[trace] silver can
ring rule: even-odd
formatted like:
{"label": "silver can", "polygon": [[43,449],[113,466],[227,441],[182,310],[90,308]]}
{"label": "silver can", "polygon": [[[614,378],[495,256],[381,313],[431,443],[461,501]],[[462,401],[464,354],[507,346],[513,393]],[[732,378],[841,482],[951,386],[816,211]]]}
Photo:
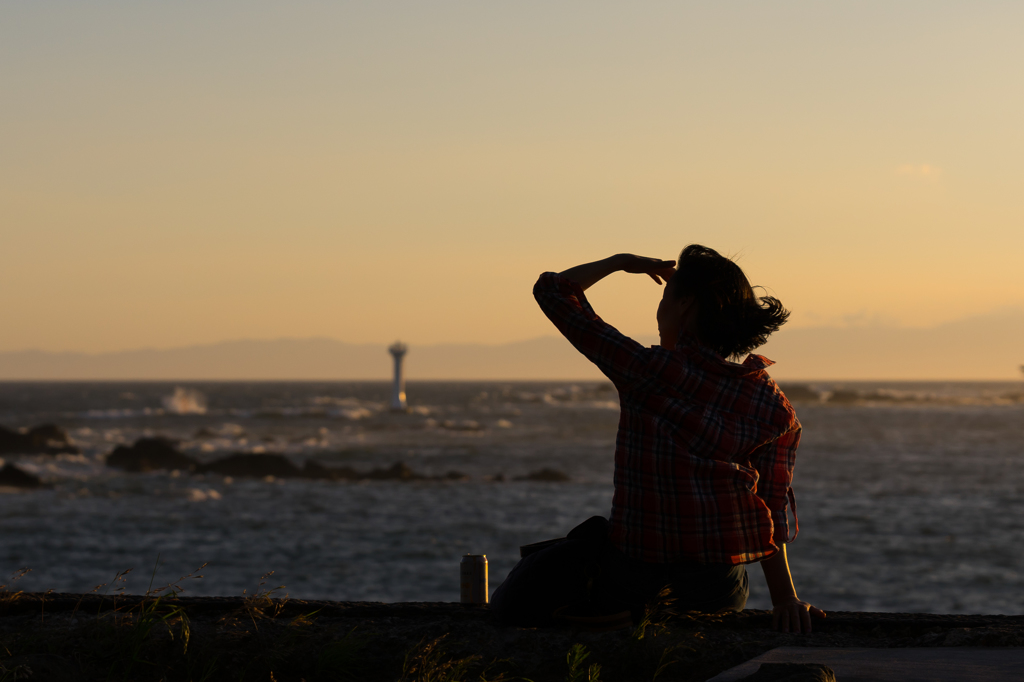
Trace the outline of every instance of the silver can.
{"label": "silver can", "polygon": [[462,557],[460,565],[460,571],[461,603],[472,604],[487,604],[489,600],[488,577],[488,564],[486,555],[475,555],[467,554]]}

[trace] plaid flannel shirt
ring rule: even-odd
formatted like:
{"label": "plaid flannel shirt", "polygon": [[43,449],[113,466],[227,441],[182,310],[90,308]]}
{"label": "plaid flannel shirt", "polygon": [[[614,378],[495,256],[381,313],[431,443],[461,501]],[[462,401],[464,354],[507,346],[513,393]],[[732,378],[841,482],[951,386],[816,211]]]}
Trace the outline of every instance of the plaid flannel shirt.
{"label": "plaid flannel shirt", "polygon": [[630,557],[653,563],[691,562],[735,564],[755,562],[773,555],[789,538],[788,501],[792,501],[795,521],[796,504],[790,487],[801,428],[791,405],[764,369],[774,363],[759,355],[749,355],[742,364],[727,361],[686,334],[673,350],[642,346],[599,319],[578,284],[555,273],[543,273],[534,287],[534,295],[543,311],[575,348],[597,365],[618,389],[621,409],[615,452],[614,494],[610,522],[612,543]]}

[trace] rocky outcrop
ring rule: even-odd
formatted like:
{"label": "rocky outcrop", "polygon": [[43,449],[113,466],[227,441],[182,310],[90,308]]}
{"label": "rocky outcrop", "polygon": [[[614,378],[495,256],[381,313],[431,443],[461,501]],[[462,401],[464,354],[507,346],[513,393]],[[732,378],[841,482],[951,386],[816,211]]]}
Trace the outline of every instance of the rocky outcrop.
{"label": "rocky outcrop", "polygon": [[307,460],[304,464],[301,474],[303,478],[313,479],[336,480],[358,480],[359,475],[355,470],[350,467],[328,467],[314,460]]}
{"label": "rocky outcrop", "polygon": [[361,481],[365,480],[382,481],[422,481],[433,480],[462,481],[469,480],[469,475],[456,471],[450,471],[442,476],[429,476],[417,473],[404,463],[399,462],[387,468],[378,468],[365,472],[360,472],[350,467],[328,467],[313,460],[307,460],[302,471],[302,477],[335,480]]}
{"label": "rocky outcrop", "polygon": [[415,472],[403,462],[399,462],[386,469],[377,468],[363,474],[361,478],[368,480],[401,480],[405,481],[418,480],[424,480],[428,478]]}
{"label": "rocky outcrop", "polygon": [[402,462],[398,462],[387,468],[375,468],[368,471],[360,471],[348,466],[331,467],[314,460],[306,460],[302,468],[297,467],[286,455],[274,453],[235,453],[208,463],[201,463],[177,450],[173,441],[162,438],[146,438],[138,440],[133,446],[119,446],[107,457],[106,465],[130,472],[137,473],[159,470],[182,470],[202,474],[208,473],[240,478],[297,478],[342,481],[463,481],[470,479],[466,474],[456,471],[450,471],[441,476],[430,476],[418,473]]}
{"label": "rocky outcrop", "polygon": [[176,449],[173,441],[163,438],[145,438],[137,440],[133,446],[119,446],[106,458],[106,465],[129,472],[138,473],[159,470],[180,470],[191,471],[196,470],[198,464],[196,460],[180,452]]}
{"label": "rocky outcrop", "polygon": [[266,453],[235,453],[224,458],[196,467],[196,473],[213,473],[235,477],[249,477],[264,478],[270,476],[277,478],[293,478],[301,476],[302,471],[283,455]]}
{"label": "rocky outcrop", "polygon": [[0,470],[0,487],[9,487],[21,489],[37,489],[49,486],[43,483],[39,477],[27,472],[12,464],[6,463]]}
{"label": "rocky outcrop", "polygon": [[0,454],[79,454],[79,449],[71,444],[66,432],[55,424],[44,424],[27,429],[19,430],[13,430],[0,426]]}
{"label": "rocky outcrop", "polygon": [[572,479],[564,472],[550,468],[544,468],[528,473],[527,475],[514,478],[517,481],[546,482],[567,482]]}

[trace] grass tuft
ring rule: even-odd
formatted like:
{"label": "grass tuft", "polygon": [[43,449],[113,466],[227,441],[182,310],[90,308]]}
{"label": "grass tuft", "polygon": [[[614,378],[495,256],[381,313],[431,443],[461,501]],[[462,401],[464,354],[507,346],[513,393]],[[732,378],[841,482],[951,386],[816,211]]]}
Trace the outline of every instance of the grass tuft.
{"label": "grass tuft", "polygon": [[33,673],[30,667],[26,665],[18,665],[8,668],[5,664],[0,664],[0,682],[15,682],[20,679],[23,680],[31,678]]}
{"label": "grass tuft", "polygon": [[243,590],[243,610],[253,623],[254,628],[258,631],[258,621],[266,619],[273,620],[281,613],[289,599],[287,594],[275,599],[275,594],[286,587],[283,584],[272,588],[265,588],[268,579],[273,575],[274,570],[262,575],[256,591],[252,594],[247,594],[247,590]]}
{"label": "grass tuft", "polygon": [[447,634],[428,642],[424,639],[415,647],[407,653],[404,660],[400,682],[462,682],[468,673],[470,668],[482,658],[478,655],[473,655],[462,658],[450,658],[441,645]]}
{"label": "grass tuft", "polygon": [[671,596],[671,590],[670,586],[665,586],[658,594],[653,601],[645,606],[644,613],[630,637],[636,641],[642,641],[647,635],[656,636],[667,630],[667,624],[671,618],[677,615],[673,607],[676,599]]}
{"label": "grass tuft", "polygon": [[[122,634],[117,640],[118,654],[111,665],[108,677],[119,673],[124,680],[134,679],[132,673],[140,667],[157,665],[143,657],[143,653],[151,639],[155,627],[162,626],[161,631],[167,635],[172,643],[177,641],[182,656],[189,661],[191,634],[191,623],[183,607],[172,603],[179,593],[185,591],[184,582],[188,580],[201,579],[202,575],[198,574],[207,564],[158,588],[152,588],[159,562],[158,555],[145,596],[136,606],[123,611],[115,606],[111,614],[113,625]],[[131,568],[118,574],[113,584],[124,583]],[[124,590],[123,585],[116,590],[117,594]]]}
{"label": "grass tuft", "polygon": [[586,666],[586,660],[590,654],[589,650],[582,644],[576,643],[569,649],[566,659],[568,667],[568,675],[566,679],[567,682],[600,682],[600,678],[601,666],[597,663]]}
{"label": "grass tuft", "polygon": [[11,586],[30,572],[32,569],[26,567],[14,572],[6,584],[0,584],[0,605],[5,606],[16,602],[25,593],[20,590],[15,592],[11,590]]}

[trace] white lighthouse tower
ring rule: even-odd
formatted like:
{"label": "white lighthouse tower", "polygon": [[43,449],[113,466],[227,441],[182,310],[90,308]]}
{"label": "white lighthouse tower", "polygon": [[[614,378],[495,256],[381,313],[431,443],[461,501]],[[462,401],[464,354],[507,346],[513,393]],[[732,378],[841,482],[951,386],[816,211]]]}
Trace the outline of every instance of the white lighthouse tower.
{"label": "white lighthouse tower", "polygon": [[404,356],[408,349],[406,344],[396,340],[388,349],[394,360],[394,374],[393,389],[391,403],[391,410],[397,412],[405,412],[407,409],[407,405],[405,389],[405,384],[402,365]]}

